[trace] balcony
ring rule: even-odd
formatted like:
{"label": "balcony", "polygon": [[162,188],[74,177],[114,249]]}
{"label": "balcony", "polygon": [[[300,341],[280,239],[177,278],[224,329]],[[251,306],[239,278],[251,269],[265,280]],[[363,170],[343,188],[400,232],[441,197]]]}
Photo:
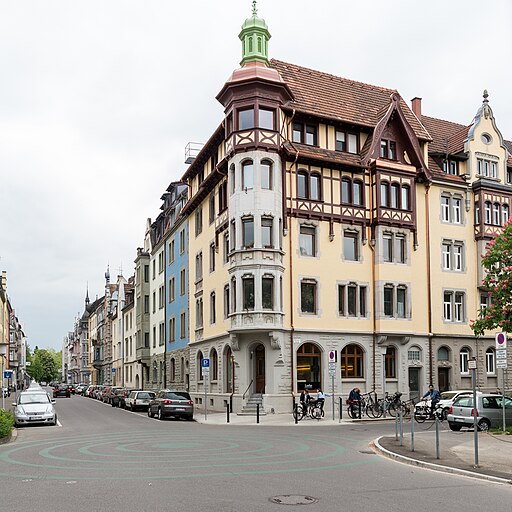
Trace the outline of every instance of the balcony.
{"label": "balcony", "polygon": [[136,357],[138,361],[142,361],[146,362],[146,360],[149,360],[150,356],[150,349],[151,348],[142,346],[143,347],[137,347],[136,350]]}
{"label": "balcony", "polygon": [[245,311],[231,314],[231,327],[230,332],[248,332],[267,331],[277,329],[281,329],[283,326],[283,320],[284,314],[279,312],[267,311]]}

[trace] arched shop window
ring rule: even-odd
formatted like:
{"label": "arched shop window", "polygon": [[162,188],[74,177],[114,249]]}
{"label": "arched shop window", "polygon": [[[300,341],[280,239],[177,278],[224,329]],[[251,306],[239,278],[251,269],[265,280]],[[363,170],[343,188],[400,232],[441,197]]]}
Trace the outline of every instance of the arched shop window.
{"label": "arched shop window", "polygon": [[297,367],[296,371],[297,383],[297,389],[300,391],[304,389],[316,390],[322,387],[321,382],[322,369],[321,364],[321,352],[319,347],[312,343],[304,343],[297,351]]}
{"label": "arched shop window", "polygon": [[341,378],[364,378],[364,354],[362,348],[355,344],[350,344],[343,348],[341,352]]}

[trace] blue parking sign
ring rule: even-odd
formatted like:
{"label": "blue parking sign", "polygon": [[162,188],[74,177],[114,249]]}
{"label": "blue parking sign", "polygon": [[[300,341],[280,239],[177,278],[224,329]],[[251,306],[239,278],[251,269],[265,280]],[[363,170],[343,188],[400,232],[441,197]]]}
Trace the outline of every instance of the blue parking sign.
{"label": "blue parking sign", "polygon": [[209,368],[210,366],[210,362],[209,358],[203,358],[202,361],[202,368]]}

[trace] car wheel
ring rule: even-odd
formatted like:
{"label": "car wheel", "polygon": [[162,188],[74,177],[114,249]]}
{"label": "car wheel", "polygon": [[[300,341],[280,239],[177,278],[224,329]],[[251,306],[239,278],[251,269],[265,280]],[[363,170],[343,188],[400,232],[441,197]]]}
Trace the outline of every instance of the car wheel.
{"label": "car wheel", "polygon": [[133,404],[130,404],[130,411],[133,412],[134,412],[135,409],[134,408]]}
{"label": "car wheel", "polygon": [[151,410],[151,408],[148,408],[148,417],[153,418],[154,416],[154,415]]}
{"label": "car wheel", "polygon": [[159,407],[157,411],[157,419],[162,420],[165,418],[163,417],[161,408]]}
{"label": "car wheel", "polygon": [[490,424],[489,420],[485,419],[483,419],[479,421],[478,425],[478,429],[481,431],[487,432],[490,428],[491,425]]}
{"label": "car wheel", "polygon": [[447,420],[447,419],[449,408],[443,408],[441,412],[441,421]]}
{"label": "car wheel", "polygon": [[462,426],[462,425],[450,422],[449,425],[450,430],[455,431],[460,431]]}
{"label": "car wheel", "polygon": [[193,421],[193,416],[191,415],[187,416],[186,415],[186,420],[189,421]]}

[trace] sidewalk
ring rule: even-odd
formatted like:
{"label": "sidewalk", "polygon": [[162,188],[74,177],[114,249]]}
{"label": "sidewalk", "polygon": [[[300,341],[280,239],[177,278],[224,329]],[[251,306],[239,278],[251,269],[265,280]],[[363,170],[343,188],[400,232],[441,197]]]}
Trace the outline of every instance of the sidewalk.
{"label": "sidewalk", "polygon": [[415,451],[411,452],[411,440],[409,432],[404,433],[402,447],[395,436],[385,436],[374,441],[373,446],[378,453],[398,461],[435,470],[475,477],[488,480],[512,484],[512,436],[479,432],[478,437],[478,467],[475,467],[474,431],[451,432],[442,430],[440,434],[439,451],[439,459],[436,458],[436,449],[435,432],[426,432],[416,433],[414,440]]}

